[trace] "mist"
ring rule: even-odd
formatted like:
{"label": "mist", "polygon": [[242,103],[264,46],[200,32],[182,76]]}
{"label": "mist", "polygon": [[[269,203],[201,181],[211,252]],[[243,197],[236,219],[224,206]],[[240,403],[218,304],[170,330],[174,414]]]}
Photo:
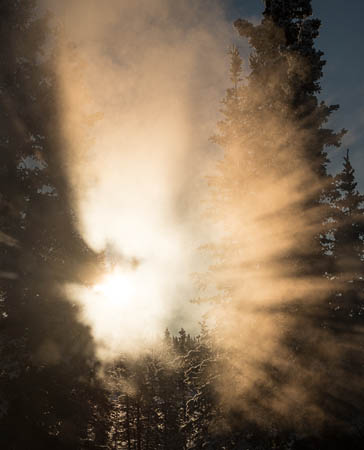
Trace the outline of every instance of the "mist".
{"label": "mist", "polygon": [[4,0],[0,16],[4,53],[0,63],[1,136],[0,219],[0,422],[1,448],[47,450],[92,448],[156,450],[361,449],[364,433],[363,348],[364,318],[364,196],[359,193],[350,151],[346,149],[340,172],[330,174],[330,156],[336,158],[347,130],[331,130],[338,105],[325,104],[321,84],[326,62],[315,43],[321,29],[310,0],[265,0],[262,17],[229,21],[233,11],[259,8],[248,2],[208,0],[105,0],[27,0],[23,2]]}
{"label": "mist", "polygon": [[[227,52],[234,32],[219,2],[188,1],[178,5],[170,0],[129,2],[109,1],[101,8],[97,1],[59,2],[45,2],[45,6],[58,18],[55,27],[57,32],[50,42],[55,50],[55,69],[58,77],[62,130],[65,146],[64,163],[68,173],[77,223],[82,236],[93,251],[106,253],[107,270],[124,270],[134,278],[133,300],[126,304],[105,305],[106,300],[88,287],[72,285],[65,287],[71,299],[81,303],[83,320],[90,325],[101,348],[109,347],[108,356],[139,347],[141,336],[159,336],[167,326],[176,331],[180,323],[194,333],[206,307],[189,302],[197,295],[190,276],[206,263],[197,247],[208,240],[210,232],[201,222],[201,196],[207,185],[204,176],[212,153],[210,139],[218,116],[219,103],[227,82]],[[131,260],[139,262],[133,267],[129,264]],[[99,284],[103,273],[94,282]]]}
{"label": "mist", "polygon": [[[328,298],[338,286],[331,280],[322,276],[322,267],[300,265],[299,260],[307,260],[320,253],[316,237],[320,234],[326,206],[315,201],[327,187],[316,166],[309,165],[306,152],[313,135],[312,124],[303,129],[294,121],[294,110],[282,100],[280,88],[285,67],[277,65],[263,92],[260,84],[242,82],[249,104],[249,115],[237,139],[224,146],[217,136],[214,144],[209,139],[216,132],[220,103],[229,79],[227,49],[237,39],[218,2],[184,2],[180,5],[167,1],[109,2],[102,8],[95,2],[67,2],[47,4],[60,20],[55,42],[62,129],[65,145],[64,163],[69,177],[77,224],[83,238],[94,251],[105,255],[104,273],[99,273],[90,285],[67,284],[65,289],[70,300],[81,306],[80,320],[90,326],[100,359],[111,362],[122,353],[140,354],[169,327],[174,333],[182,325],[193,333],[198,333],[198,322],[205,316],[216,328],[216,345],[231,356],[217,387],[216,394],[228,410],[237,411],[253,421],[267,424],[272,413],[283,417],[288,423],[293,410],[297,427],[310,417],[308,427],[318,429],[328,417],[320,405],[320,392],[326,369],[318,369],[321,358],[340,371],[340,359],[347,345],[317,324],[318,317],[325,316]],[[311,73],[303,58],[289,58],[290,71],[303,80]],[[315,349],[318,358],[297,357],[291,345]],[[246,41],[238,41],[243,58],[249,53]],[[272,28],[272,39],[280,39],[281,30]],[[210,253],[199,250],[206,243]],[[244,73],[248,76],[248,66],[244,63]],[[197,287],[192,275],[197,272]]]}
{"label": "mist", "polygon": [[[274,45],[285,44],[284,30],[265,18],[260,26],[239,19],[235,24],[242,36],[247,37],[255,48],[251,60],[254,72],[241,80],[239,72],[232,73],[232,88],[228,90],[223,103],[223,120],[219,122],[214,140],[224,149],[224,157],[217,163],[215,173],[209,177],[210,192],[209,215],[219,230],[221,239],[204,248],[216,261],[201,278],[202,298],[211,299],[217,304],[210,312],[216,323],[215,344],[228,358],[218,382],[217,392],[221,402],[231,414],[231,423],[247,420],[268,428],[277,425],[302,435],[324,433],[328,424],[345,428],[348,412],[360,409],[360,376],[351,372],[349,359],[361,352],[362,324],[346,323],[346,328],[338,323],[347,320],[336,312],[346,307],[337,299],[347,295],[356,276],[345,259],[345,273],[332,273],[332,253],[324,251],[321,243],[329,229],[327,218],[334,215],[326,198],[333,178],[324,175],[327,162],[326,148],[339,145],[345,129],[337,133],[325,128],[326,119],[337,107],[316,106],[311,91],[306,100],[299,90],[301,109],[297,112],[294,88],[285,90],[282,86],[306,84],[312,75],[309,61],[298,53],[275,53]],[[219,294],[209,295],[210,285],[215,285]],[[319,144],[321,132],[327,136],[325,144]],[[232,58],[231,68],[238,67],[237,61]],[[348,376],[352,385],[347,388]]]}

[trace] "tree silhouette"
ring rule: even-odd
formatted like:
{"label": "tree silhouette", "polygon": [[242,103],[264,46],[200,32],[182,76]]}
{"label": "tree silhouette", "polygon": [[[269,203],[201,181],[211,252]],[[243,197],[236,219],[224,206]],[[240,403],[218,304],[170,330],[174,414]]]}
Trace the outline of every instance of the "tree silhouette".
{"label": "tree silhouette", "polygon": [[67,283],[86,283],[85,267],[98,267],[98,257],[87,248],[76,230],[62,155],[62,139],[59,133],[59,112],[57,108],[57,82],[52,65],[52,56],[46,58],[44,51],[48,29],[46,16],[37,17],[34,1],[21,2],[5,1],[1,5],[1,32],[3,51],[1,62],[1,108],[0,205],[3,213],[1,221],[1,286],[2,306],[1,329],[1,438],[2,447],[15,449],[22,448],[80,448],[82,439],[87,441],[89,430],[93,428],[95,411],[103,408],[103,392],[96,378],[97,362],[95,358],[92,338],[87,327],[79,323],[77,307],[67,300],[64,287]]}

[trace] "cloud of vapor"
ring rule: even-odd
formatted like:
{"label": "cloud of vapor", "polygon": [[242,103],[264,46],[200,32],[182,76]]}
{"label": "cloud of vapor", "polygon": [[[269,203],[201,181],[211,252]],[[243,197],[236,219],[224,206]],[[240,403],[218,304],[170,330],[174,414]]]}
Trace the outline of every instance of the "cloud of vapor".
{"label": "cloud of vapor", "polygon": [[[258,152],[266,137],[283,134],[282,125],[272,117],[271,124],[265,123],[263,134],[254,142],[246,140],[243,152],[241,147],[226,153],[221,163],[224,173],[230,176],[221,183],[218,176],[212,183],[218,197],[212,200],[218,212],[217,220],[222,228],[223,241],[212,247],[216,262],[203,282],[208,286],[215,282],[222,295],[215,311],[210,312],[217,324],[217,337],[219,344],[230,356],[231,367],[225,371],[220,388],[223,401],[231,408],[243,411],[245,418],[266,422],[265,409],[284,415],[293,410],[292,405],[308,408],[310,391],[304,383],[300,384],[295,370],[302,371],[293,354],[285,344],[288,334],[294,333],[303,307],[307,311],[313,311],[317,303],[325,299],[332,286],[325,278],[302,272],[298,261],[299,257],[309,257],[316,234],[321,226],[321,208],[308,208],[303,215],[302,207],[311,196],[319,192],[322,186],[309,168],[297,154],[299,161],[283,174],[292,162],[291,148],[287,146],[287,164],[265,164],[260,160],[250,173],[246,158],[250,151],[259,159]],[[268,161],[277,152],[282,142],[278,139],[265,151]],[[282,385],[279,389],[271,376],[270,367],[282,380]],[[287,144],[297,131],[293,128],[284,134]],[[312,332],[309,319],[303,325],[308,333]]]}
{"label": "cloud of vapor", "polygon": [[[101,357],[111,359],[126,351],[136,352],[167,327],[193,327],[205,308],[189,302],[196,294],[191,282],[191,273],[203,269],[204,256],[196,248],[203,242],[217,238],[212,246],[216,263],[201,281],[215,298],[218,291],[223,294],[209,316],[217,327],[217,344],[230,356],[219,385],[222,402],[231,410],[239,411],[245,418],[267,424],[271,412],[289,422],[292,417],[298,424],[318,422],[335,406],[319,404],[323,396],[342,398],[346,371],[340,360],[347,350],[356,351],[361,330],[340,340],[325,326],[332,309],[329,297],[337,286],[326,278],[316,275],[322,268],[299,264],[317,251],[317,233],[321,230],[324,205],[310,203],[324,187],[304,157],[311,140],[310,130],[296,127],[291,110],[277,107],[281,99],[270,95],[281,82],[281,66],[269,79],[265,90],[250,88],[246,107],[250,112],[239,125],[246,129],[229,143],[229,151],[214,155],[215,175],[210,177],[211,213],[217,220],[213,226],[201,221],[202,198],[206,198],[204,175],[211,157],[209,138],[213,132],[228,76],[227,48],[233,40],[233,31],[217,1],[138,0],[133,2],[110,0],[102,4],[95,0],[45,1],[60,23],[56,46],[56,63],[65,149],[64,161],[68,170],[77,222],[82,236],[93,249],[106,254],[105,273],[99,275],[92,286],[67,285],[68,297],[81,305],[81,319],[90,325]],[[292,59],[288,63],[299,78],[308,73],[302,61]],[[359,386],[360,381],[352,376],[352,386]]]}
{"label": "cloud of vapor", "polygon": [[[81,1],[44,2],[56,19],[59,32],[56,38],[56,67],[59,83],[59,97],[65,146],[65,160],[73,193],[74,205],[80,230],[87,243],[98,252],[108,250],[117,257],[118,263],[109,265],[124,277],[131,277],[135,288],[130,303],[108,301],[90,288],[69,285],[69,295],[82,304],[83,318],[92,328],[104,355],[112,356],[123,350],[136,349],[142,336],[160,334],[165,327],[194,326],[200,317],[201,308],[188,302],[195,295],[189,276],[201,263],[197,248],[206,232],[199,223],[200,194],[205,185],[201,172],[206,165],[207,149],[212,146],[208,141],[214,126],[227,76],[226,53],[233,31],[217,1],[138,0],[134,2],[110,0],[101,4],[95,0]],[[131,259],[139,262],[134,267],[129,263]]]}

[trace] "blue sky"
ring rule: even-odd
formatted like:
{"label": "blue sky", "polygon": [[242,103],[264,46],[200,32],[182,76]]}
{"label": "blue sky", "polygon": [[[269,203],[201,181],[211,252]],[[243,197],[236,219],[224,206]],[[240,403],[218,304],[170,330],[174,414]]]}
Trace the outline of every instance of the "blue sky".
{"label": "blue sky", "polygon": [[[340,110],[333,115],[329,125],[336,130],[343,128],[348,130],[341,149],[331,149],[330,154],[331,163],[330,168],[333,172],[340,169],[346,148],[350,148],[352,162],[355,168],[360,189],[364,194],[364,74],[364,53],[363,49],[364,39],[363,27],[364,19],[364,0],[314,0],[312,1],[314,16],[323,21],[316,47],[322,50],[327,63],[324,69],[321,98],[331,104],[340,104]],[[228,11],[229,19],[234,20],[239,17],[260,17],[264,7],[263,0],[228,0]]]}

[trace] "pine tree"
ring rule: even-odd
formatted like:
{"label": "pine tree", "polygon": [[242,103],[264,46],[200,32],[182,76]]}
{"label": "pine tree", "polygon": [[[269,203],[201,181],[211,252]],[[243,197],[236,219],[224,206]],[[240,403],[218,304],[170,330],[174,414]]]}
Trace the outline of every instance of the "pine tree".
{"label": "pine tree", "polygon": [[336,227],[334,249],[334,253],[336,261],[336,273],[348,279],[357,280],[363,275],[363,255],[364,217],[364,207],[363,209],[364,196],[358,192],[354,169],[351,164],[348,150],[344,160],[343,168],[341,172],[335,176],[334,181],[337,194],[335,202],[335,211]]}
{"label": "pine tree", "polygon": [[[338,109],[338,105],[329,106],[317,99],[324,64],[322,52],[315,49],[314,42],[319,33],[320,21],[312,17],[311,0],[266,0],[262,22],[256,26],[241,18],[235,22],[236,29],[251,44],[250,73],[242,80],[236,79],[223,100],[222,119],[218,125],[218,133],[213,140],[223,149],[223,156],[217,165],[217,174],[210,178],[212,211],[224,227],[225,239],[214,248],[217,261],[211,271],[222,297],[219,316],[223,318],[221,325],[230,345],[247,346],[253,367],[264,367],[264,375],[254,386],[247,408],[259,417],[268,416],[267,421],[279,428],[279,414],[274,413],[274,403],[284,404],[290,412],[285,424],[306,423],[307,434],[316,420],[323,417],[329,434],[333,432],[332,424],[339,420],[346,432],[350,427],[351,415],[338,403],[355,405],[353,392],[345,393],[342,388],[344,377],[350,375],[341,360],[340,344],[327,326],[330,316],[330,287],[324,274],[328,272],[329,259],[323,254],[321,237],[328,211],[324,199],[328,196],[331,177],[327,174],[328,148],[339,145],[345,130],[335,132],[325,126],[331,114]],[[258,323],[274,320],[274,338],[280,342],[277,351],[285,355],[282,362],[275,356],[261,362],[258,355],[265,352],[264,346],[271,335],[264,336],[265,326],[255,328],[251,335],[245,330],[244,341],[240,339],[241,328],[251,318]],[[282,392],[290,389],[313,399],[308,409],[288,397],[282,398]],[[231,73],[237,66],[238,54],[232,54]]]}
{"label": "pine tree", "polygon": [[[364,226],[364,196],[358,192],[355,177],[355,171],[351,164],[349,156],[349,150],[347,150],[342,170],[333,179],[333,192],[331,196],[331,253],[330,258],[332,262],[331,277],[334,288],[330,304],[331,308],[331,315],[329,325],[337,335],[351,342],[351,364],[354,363],[353,353],[357,362],[363,359],[361,337],[355,332],[363,326],[364,314],[364,271],[363,248]],[[360,367],[351,367],[352,376],[358,376],[363,372]]]}
{"label": "pine tree", "polygon": [[90,425],[95,424],[94,418],[103,407],[103,392],[96,379],[97,367],[93,352],[93,343],[88,329],[77,321],[77,308],[66,299],[63,287],[68,282],[85,282],[84,266],[98,265],[96,255],[88,249],[76,231],[62,159],[62,140],[59,134],[59,112],[56,105],[57,81],[52,68],[52,58],[47,59],[43,53],[48,32],[47,17],[37,17],[35,1],[3,1],[1,5],[0,21],[3,53],[0,63],[0,94],[2,103],[0,133],[1,152],[0,159],[0,206],[2,213],[0,227],[1,270],[0,274],[2,306],[1,329],[1,398],[0,439],[3,448],[77,448],[82,440],[87,438]]}
{"label": "pine tree", "polygon": [[[274,1],[267,2],[261,25],[254,26],[245,20],[238,19],[235,23],[240,35],[247,38],[253,50],[250,59],[251,73],[241,82],[239,73],[232,76],[233,88],[228,89],[223,104],[223,120],[218,123],[218,134],[213,140],[224,150],[224,157],[217,165],[218,175],[210,177],[213,210],[221,217],[231,217],[230,221],[225,220],[224,226],[234,236],[225,243],[231,249],[223,249],[223,254],[227,250],[238,259],[233,242],[240,239],[249,254],[254,243],[246,237],[245,230],[257,226],[256,216],[267,215],[266,220],[272,220],[271,233],[265,228],[262,240],[274,240],[276,221],[284,222],[282,218],[277,218],[278,214],[286,216],[288,225],[294,221],[293,217],[299,209],[302,219],[301,236],[295,239],[297,244],[286,253],[279,249],[263,257],[257,264],[270,264],[269,257],[273,257],[275,263],[279,257],[286,266],[285,258],[295,256],[293,264],[302,277],[324,272],[319,239],[312,240],[312,232],[304,233],[315,226],[317,235],[323,218],[323,210],[319,216],[314,209],[321,203],[322,191],[328,181],[326,166],[328,159],[325,147],[339,145],[345,130],[338,133],[324,127],[331,113],[337,109],[338,105],[327,106],[323,101],[319,103],[316,96],[320,89],[319,81],[324,63],[321,52],[314,49],[313,42],[318,33],[320,21],[310,18],[312,12],[310,2]],[[269,191],[269,184],[286,180],[288,184],[286,188],[305,192],[300,204],[294,200],[292,204],[288,201],[285,209],[277,210],[267,208],[264,204],[264,190]],[[231,55],[231,73],[242,70],[238,55],[235,50]],[[307,253],[308,241],[313,248]],[[287,235],[293,234],[287,224]],[[313,185],[321,188],[312,189]]]}
{"label": "pine tree", "polygon": [[201,331],[196,343],[186,354],[184,358],[184,380],[188,394],[188,399],[186,403],[186,417],[184,428],[187,433],[188,448],[197,450],[202,449],[229,448],[225,445],[230,441],[225,425],[225,421],[219,404],[217,388],[217,381],[219,373],[224,368],[219,359],[217,351],[214,347],[212,335],[205,323],[201,323]]}

